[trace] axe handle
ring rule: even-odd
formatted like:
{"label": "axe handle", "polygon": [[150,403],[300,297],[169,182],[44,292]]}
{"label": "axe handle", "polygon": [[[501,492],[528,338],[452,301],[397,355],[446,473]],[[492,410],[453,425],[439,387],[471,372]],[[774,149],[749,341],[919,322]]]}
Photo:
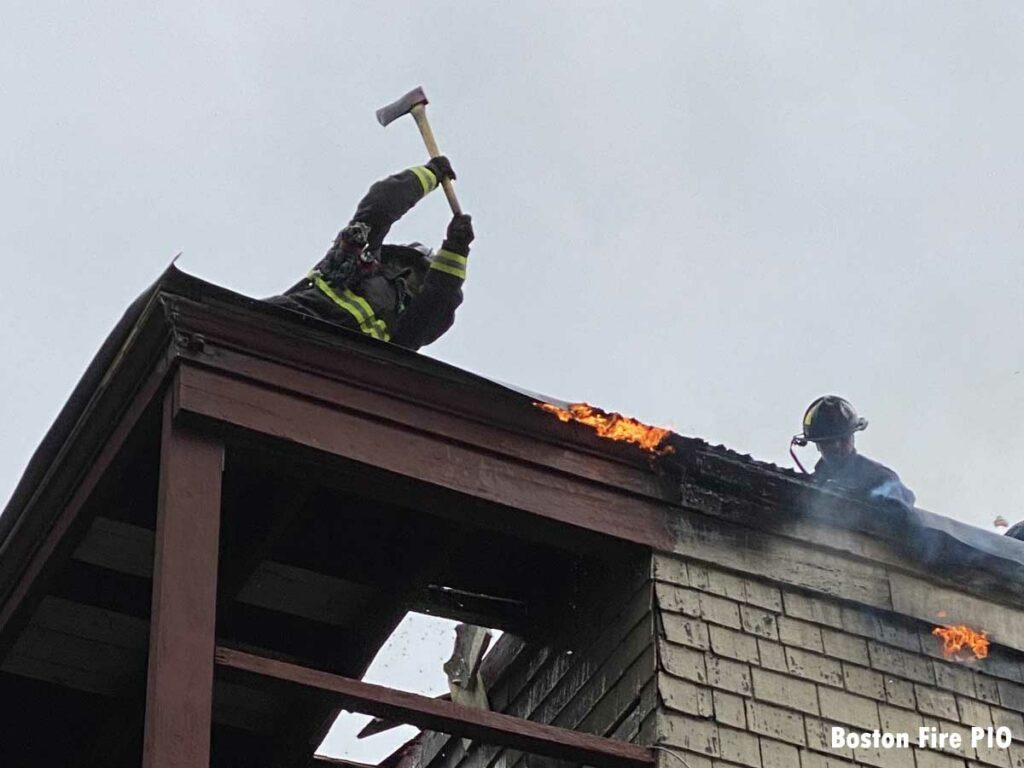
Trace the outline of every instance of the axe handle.
{"label": "axe handle", "polygon": [[[419,104],[411,108],[411,113],[421,134],[431,159],[441,154],[428,121],[425,110],[425,105]],[[450,179],[445,178],[441,183],[453,213],[457,215],[463,213]]]}

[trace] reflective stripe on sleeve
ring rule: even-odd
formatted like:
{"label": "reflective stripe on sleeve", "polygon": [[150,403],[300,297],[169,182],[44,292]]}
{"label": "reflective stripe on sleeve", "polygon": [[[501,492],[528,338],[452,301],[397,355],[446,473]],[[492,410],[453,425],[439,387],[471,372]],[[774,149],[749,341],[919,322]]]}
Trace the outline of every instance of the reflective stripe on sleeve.
{"label": "reflective stripe on sleeve", "polygon": [[417,166],[409,169],[416,175],[420,182],[423,190],[423,194],[426,195],[437,187],[438,182],[434,173],[427,166]]}
{"label": "reflective stripe on sleeve", "polygon": [[468,263],[468,257],[466,256],[442,249],[437,252],[431,261],[430,268],[438,270],[454,276],[464,280],[466,277],[466,270]]}
{"label": "reflective stripe on sleeve", "polygon": [[338,294],[319,273],[314,270],[309,274],[309,278],[317,288],[341,308],[348,312],[356,321],[361,331],[371,337],[386,341],[390,341],[390,335],[385,322],[376,318],[373,309],[364,298],[347,289]]}

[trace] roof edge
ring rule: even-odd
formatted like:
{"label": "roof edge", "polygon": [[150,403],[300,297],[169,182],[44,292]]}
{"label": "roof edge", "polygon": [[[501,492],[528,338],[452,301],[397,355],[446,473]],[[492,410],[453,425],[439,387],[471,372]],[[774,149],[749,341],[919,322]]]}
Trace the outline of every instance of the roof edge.
{"label": "roof edge", "polygon": [[0,554],[2,554],[12,531],[66,445],[72,438],[92,404],[108,386],[132,344],[141,319],[154,310],[161,289],[169,284],[173,284],[181,273],[171,263],[140,296],[131,303],[105,339],[88,365],[55,419],[30,457],[22,474],[0,516]]}

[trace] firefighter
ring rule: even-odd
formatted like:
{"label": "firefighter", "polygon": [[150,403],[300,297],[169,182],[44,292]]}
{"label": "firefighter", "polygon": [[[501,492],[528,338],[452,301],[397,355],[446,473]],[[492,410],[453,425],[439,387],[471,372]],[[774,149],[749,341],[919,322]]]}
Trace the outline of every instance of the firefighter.
{"label": "firefighter", "polygon": [[817,483],[860,496],[870,501],[889,499],[913,507],[916,495],[902,483],[895,471],[858,453],[855,448],[854,434],[867,428],[867,419],[858,416],[852,405],[843,398],[830,395],[817,398],[807,409],[803,419],[803,432],[793,438],[796,444],[815,443],[821,457],[814,467],[813,478]]}
{"label": "firefighter", "polygon": [[342,229],[322,260],[294,287],[266,301],[359,331],[374,338],[415,350],[436,340],[453,325],[455,309],[461,304],[470,243],[475,239],[470,215],[461,214],[453,216],[440,249],[435,253],[419,243],[396,245],[382,243],[391,226],[445,178],[456,179],[449,160],[441,155],[424,164],[395,174],[373,184],[358,205],[351,222]]}
{"label": "firefighter", "polygon": [[1019,540],[1024,541],[1024,521],[1018,522],[1011,527],[1005,518],[998,515],[994,522],[994,526],[998,528],[1009,528],[1004,533],[1005,536]]}

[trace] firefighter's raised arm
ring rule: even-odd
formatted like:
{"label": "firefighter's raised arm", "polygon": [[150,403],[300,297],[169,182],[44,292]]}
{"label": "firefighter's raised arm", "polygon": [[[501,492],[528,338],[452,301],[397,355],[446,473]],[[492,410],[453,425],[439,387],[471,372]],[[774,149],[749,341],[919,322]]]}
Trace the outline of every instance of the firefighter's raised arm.
{"label": "firefighter's raised arm", "polygon": [[392,225],[397,221],[425,196],[435,189],[443,178],[456,178],[450,163],[445,156],[434,157],[424,165],[416,166],[387,177],[373,184],[358,205],[352,221],[365,223],[370,226],[369,250],[375,251],[379,248]]}
{"label": "firefighter's raised arm", "polygon": [[417,349],[433,342],[453,325],[455,311],[463,301],[462,286],[465,279],[470,245],[474,238],[474,234],[471,217],[467,214],[457,214],[451,219],[441,249],[434,254],[421,289],[399,317],[396,329],[392,339],[394,343],[413,349]]}

